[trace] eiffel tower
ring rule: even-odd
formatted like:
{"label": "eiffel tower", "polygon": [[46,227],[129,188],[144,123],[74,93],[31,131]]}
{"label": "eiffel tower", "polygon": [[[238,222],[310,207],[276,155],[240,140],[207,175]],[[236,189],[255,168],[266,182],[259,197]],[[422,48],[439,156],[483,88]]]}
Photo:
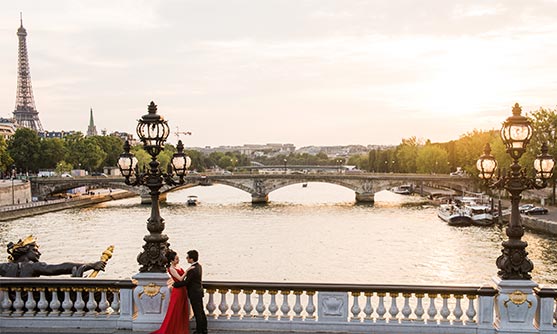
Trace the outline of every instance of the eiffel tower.
{"label": "eiffel tower", "polygon": [[18,126],[28,128],[38,132],[44,132],[38,116],[38,112],[36,109],[32,91],[29,64],[29,60],[27,51],[26,40],[27,33],[22,23],[22,17],[20,13],[20,21],[21,25],[17,31],[17,35],[19,39],[18,62],[18,78],[15,109],[13,113],[16,122]]}

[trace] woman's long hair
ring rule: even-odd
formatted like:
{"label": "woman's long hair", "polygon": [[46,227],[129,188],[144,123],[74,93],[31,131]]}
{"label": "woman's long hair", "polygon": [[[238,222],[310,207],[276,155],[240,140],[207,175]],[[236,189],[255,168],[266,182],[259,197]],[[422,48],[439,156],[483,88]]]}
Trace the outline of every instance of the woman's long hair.
{"label": "woman's long hair", "polygon": [[169,268],[171,264],[172,261],[174,261],[177,255],[178,254],[174,251],[170,249],[166,252],[166,255],[167,263],[166,267]]}

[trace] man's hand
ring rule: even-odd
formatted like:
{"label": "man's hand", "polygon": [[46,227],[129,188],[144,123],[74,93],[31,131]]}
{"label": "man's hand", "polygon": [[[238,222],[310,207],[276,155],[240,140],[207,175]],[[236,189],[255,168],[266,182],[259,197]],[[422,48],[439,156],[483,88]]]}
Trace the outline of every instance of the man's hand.
{"label": "man's hand", "polygon": [[173,283],[173,287],[175,288],[178,288],[183,287],[187,285],[185,281],[181,281]]}

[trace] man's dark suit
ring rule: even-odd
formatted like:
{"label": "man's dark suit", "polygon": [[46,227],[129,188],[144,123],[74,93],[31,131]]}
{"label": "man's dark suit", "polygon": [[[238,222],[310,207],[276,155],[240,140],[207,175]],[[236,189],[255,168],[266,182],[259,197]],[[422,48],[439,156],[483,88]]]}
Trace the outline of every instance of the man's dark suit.
{"label": "man's dark suit", "polygon": [[202,266],[198,263],[194,263],[192,268],[187,274],[185,278],[182,282],[176,282],[173,286],[177,288],[186,286],[190,302],[196,321],[196,332],[199,334],[207,334],[207,320],[203,305],[203,298],[204,292],[202,284]]}

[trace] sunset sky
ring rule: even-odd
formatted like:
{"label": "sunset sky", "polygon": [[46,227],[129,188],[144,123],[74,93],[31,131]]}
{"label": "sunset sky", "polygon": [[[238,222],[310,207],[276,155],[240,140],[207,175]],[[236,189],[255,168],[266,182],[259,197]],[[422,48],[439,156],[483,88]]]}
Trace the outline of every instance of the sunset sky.
{"label": "sunset sky", "polygon": [[60,1],[4,1],[0,6],[0,117],[11,117],[15,105],[19,12],[23,11],[23,22],[26,29],[35,101],[43,127],[48,130],[87,130],[89,107],[93,108],[97,129],[134,132],[137,118],[146,113],[148,103],[153,99],[174,130],[191,131],[193,136],[184,137],[186,146],[240,145],[247,143],[292,143],[296,145],[397,144],[404,138],[414,136],[435,141],[447,141],[473,130],[499,128],[516,101],[526,110],[557,107],[557,6],[556,0],[508,1],[401,1],[260,0],[178,1]]}

